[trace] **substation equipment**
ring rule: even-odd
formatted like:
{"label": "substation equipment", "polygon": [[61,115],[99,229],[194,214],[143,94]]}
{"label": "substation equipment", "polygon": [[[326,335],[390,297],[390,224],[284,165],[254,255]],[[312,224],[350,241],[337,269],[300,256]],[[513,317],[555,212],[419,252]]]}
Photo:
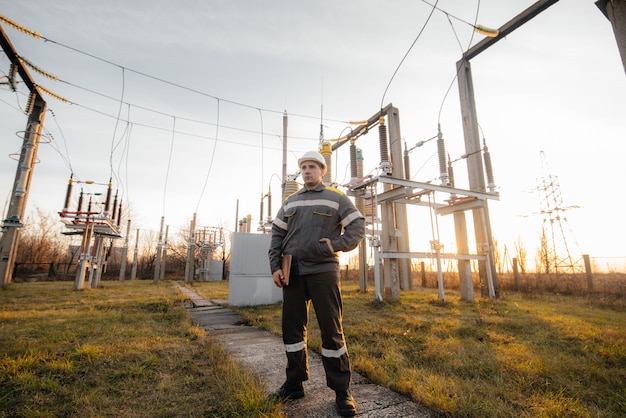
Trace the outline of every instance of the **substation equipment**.
{"label": "substation equipment", "polygon": [[206,226],[195,232],[196,237],[195,244],[196,248],[200,251],[200,264],[196,272],[200,281],[215,281],[222,280],[223,270],[223,260],[213,260],[213,254],[219,247],[223,248],[225,243],[223,228],[219,227],[212,227]]}
{"label": "substation equipment", "polygon": [[[108,259],[113,248],[112,241],[121,238],[120,227],[122,212],[122,204],[118,202],[117,191],[111,204],[112,190],[112,185],[110,181],[107,185],[106,197],[104,202],[93,201],[93,196],[101,196],[101,193],[84,193],[82,189],[78,198],[77,209],[72,212],[69,207],[74,183],[81,183],[70,178],[63,209],[59,214],[66,229],[63,233],[67,235],[83,235],[79,251],[77,272],[75,276],[74,287],[78,289],[98,287]],[[99,184],[92,181],[87,181],[83,183],[104,186],[106,184]],[[85,196],[89,197],[86,208],[83,208]],[[126,259],[125,253],[122,260]]]}
{"label": "substation equipment", "polygon": [[[439,298],[444,300],[441,258],[457,259],[461,298],[470,302],[474,299],[471,267],[470,260],[477,260],[482,294],[494,298],[498,293],[498,282],[494,259],[488,200],[500,200],[493,178],[489,153],[486,146],[481,148],[470,61],[475,57],[557,2],[559,0],[539,0],[466,51],[456,65],[467,165],[469,190],[455,188],[451,164],[446,165],[445,148],[440,130],[438,134],[438,148],[440,172],[440,185],[410,181],[408,153],[403,161],[398,109],[389,104],[348,134],[331,145],[322,143],[320,152],[330,158],[332,152],[349,141],[352,180],[348,185],[349,193],[359,200],[363,200],[373,209],[380,205],[380,233],[373,232],[369,239],[374,252],[375,266],[376,300],[383,300],[381,289],[381,259],[385,291],[394,300],[399,299],[400,288],[410,289],[410,270],[408,260],[412,258],[433,258],[437,261]],[[426,205],[423,198],[427,198],[431,213],[431,222],[437,224],[437,215],[453,215],[457,249],[456,254],[442,253],[438,233],[433,233],[430,252],[414,253],[409,251],[407,204]],[[365,178],[358,171],[358,155],[355,144],[356,140],[377,124],[379,128],[380,150],[380,175]],[[477,254],[469,254],[466,216],[467,210],[472,212]],[[367,274],[364,244],[359,247],[361,290],[366,286]],[[440,194],[445,194],[449,197],[442,202],[436,201]],[[389,128],[390,137],[388,142],[385,117]],[[378,184],[383,185],[383,193],[378,193]]]}
{"label": "substation equipment", "polygon": [[[499,200],[493,180],[490,157],[487,148],[471,145],[466,154],[469,171],[479,164],[478,171],[483,172],[482,157],[487,168],[488,190],[468,190],[455,187],[451,163],[447,161],[444,140],[440,131],[437,138],[437,149],[439,158],[440,184],[412,181],[407,149],[403,152],[398,109],[389,104],[343,137],[332,143],[323,144],[320,151],[325,157],[346,143],[350,143],[351,182],[347,184],[348,194],[355,197],[357,206],[366,217],[372,229],[367,238],[374,254],[375,296],[377,300],[383,301],[383,292],[394,300],[398,300],[400,289],[411,289],[411,273],[409,260],[413,258],[428,258],[435,259],[437,267],[439,298],[445,301],[441,263],[442,259],[457,259],[462,299],[472,301],[474,296],[470,260],[476,260],[479,264],[479,273],[484,273],[484,283],[490,299],[496,296],[497,280],[493,266],[493,260],[487,200]],[[410,252],[409,247],[409,222],[407,214],[407,205],[427,206],[431,212],[431,228],[434,232],[430,242],[431,252]],[[362,158],[356,147],[357,140],[378,125],[380,154],[379,175],[362,176]],[[439,239],[436,216],[454,215],[457,254],[444,253]],[[465,215],[466,211],[473,211],[477,254],[470,254]],[[367,278],[366,251],[363,243],[359,248],[361,284]],[[377,207],[380,207],[379,217],[375,216]],[[376,230],[375,226],[379,221],[380,229]],[[443,201],[440,196],[447,196]]]}

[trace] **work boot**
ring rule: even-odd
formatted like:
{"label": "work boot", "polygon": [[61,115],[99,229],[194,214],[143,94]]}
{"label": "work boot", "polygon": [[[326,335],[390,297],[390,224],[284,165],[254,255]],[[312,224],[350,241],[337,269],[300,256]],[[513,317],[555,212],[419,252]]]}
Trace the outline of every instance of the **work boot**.
{"label": "work boot", "polygon": [[293,399],[299,399],[305,396],[303,385],[302,382],[295,382],[285,381],[285,383],[271,396],[274,401],[280,402]]}
{"label": "work boot", "polygon": [[353,417],[356,413],[356,403],[354,399],[349,390],[343,391],[336,391],[336,403],[338,411],[341,416],[348,417]]}

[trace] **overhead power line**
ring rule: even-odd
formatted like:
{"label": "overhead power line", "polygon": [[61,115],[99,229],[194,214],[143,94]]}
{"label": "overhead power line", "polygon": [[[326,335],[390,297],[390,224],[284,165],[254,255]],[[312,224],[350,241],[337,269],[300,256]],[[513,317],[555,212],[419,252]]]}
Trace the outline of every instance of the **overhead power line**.
{"label": "overhead power line", "polygon": [[[206,97],[226,103],[229,103],[238,106],[270,113],[283,114],[284,110],[277,110],[260,107],[233,100],[227,99],[208,93],[177,83],[134,69],[122,65],[96,55],[54,40],[44,36],[37,32],[29,29],[0,14],[0,22],[3,22],[15,29],[34,37],[67,49],[99,61],[153,80],[181,89]],[[295,117],[313,119],[317,119],[317,116],[307,115],[290,112],[290,116]],[[344,120],[332,119],[325,120],[340,123],[348,124],[349,122]],[[37,72],[44,71],[37,69]]]}

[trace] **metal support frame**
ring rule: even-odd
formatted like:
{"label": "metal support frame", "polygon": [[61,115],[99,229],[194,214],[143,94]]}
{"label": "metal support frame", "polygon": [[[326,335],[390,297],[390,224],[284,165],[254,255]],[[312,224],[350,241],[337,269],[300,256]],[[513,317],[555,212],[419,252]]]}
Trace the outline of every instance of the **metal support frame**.
{"label": "metal support frame", "polygon": [[[387,165],[384,170],[392,178],[400,179],[404,177],[403,156],[400,129],[399,110],[391,104],[389,104],[350,132],[347,136],[340,138],[332,144],[331,149],[334,151],[347,142],[352,141],[369,132],[371,128],[381,123],[381,118],[386,116],[390,139],[390,150],[391,168],[386,160]],[[390,201],[379,202],[381,206],[381,215],[382,229],[379,243],[384,250],[405,251],[409,250],[408,219],[405,203]],[[404,260],[391,259],[389,263],[384,264],[384,276],[386,284],[386,289],[394,300],[398,300],[401,287],[409,290],[411,286],[410,275],[410,264]],[[385,184],[386,190],[393,188],[393,183]]]}
{"label": "metal support frame", "polygon": [[128,259],[128,252],[130,235],[131,223],[130,218],[127,222],[125,241],[122,250],[120,270],[119,279],[120,282],[124,281]]}
{"label": "metal support frame", "polygon": [[[444,192],[455,197],[444,203],[434,203],[435,212],[437,216],[455,214],[469,210],[477,210],[481,214],[484,226],[486,222],[484,213],[487,200],[499,200],[499,194],[495,193],[474,191],[447,186],[402,179],[386,176],[379,176],[365,178],[349,184],[348,195],[364,198],[369,204],[384,202],[400,202],[426,206],[430,203],[420,201],[422,196],[437,192]],[[490,246],[482,242],[482,254],[451,254],[441,253],[441,246],[436,242],[431,242],[432,252],[411,252],[381,248],[381,243],[378,236],[370,236],[370,245],[374,252],[375,294],[376,300],[382,301],[380,260],[407,260],[413,258],[436,258],[437,264],[439,298],[445,301],[441,263],[441,259],[453,259],[465,261],[475,260],[482,262],[490,263],[492,259]],[[495,297],[494,282],[494,276],[488,271],[487,278],[490,299]],[[378,183],[396,186],[392,188],[385,188],[384,192],[378,194],[374,185]],[[483,232],[483,236],[488,235]]]}
{"label": "metal support frame", "polygon": [[[539,0],[499,28],[497,37],[486,37],[464,53],[462,57],[456,64],[466,153],[469,155],[467,165],[470,186],[471,190],[485,191],[485,185],[484,170],[482,160],[475,151],[481,149],[478,127],[477,116],[470,61],[482,52],[517,29],[559,0]],[[491,248],[492,238],[489,213],[487,201],[482,208],[473,210],[473,215],[476,243],[478,248],[484,247]],[[485,261],[479,261],[479,272],[482,283],[490,277],[494,278],[495,293],[498,294],[497,275],[493,259],[489,258]],[[465,218],[457,216],[457,242],[465,243],[467,236],[463,236]],[[492,290],[488,289],[490,295]],[[458,269],[462,271],[462,266]]]}
{"label": "metal support frame", "polygon": [[47,105],[27,70],[21,62],[17,53],[3,29],[0,26],[0,44],[11,63],[15,65],[22,80],[30,91],[33,101],[33,106],[28,118],[26,129],[6,219],[2,220],[2,235],[0,239],[0,277],[3,287],[11,283],[18,246],[20,230],[24,216],[36,159],[40,137]]}
{"label": "metal support frame", "polygon": [[[62,222],[67,230],[62,234],[69,235],[82,235],[83,239],[81,245],[81,250],[79,264],[75,278],[74,287],[79,290],[85,288],[85,278],[88,272],[87,286],[91,288],[99,285],[100,279],[103,272],[102,268],[105,263],[106,256],[102,250],[103,240],[106,238],[114,239],[121,238],[121,234],[119,228],[108,216],[98,212],[79,212],[63,211],[59,213]],[[92,240],[94,240],[93,246],[94,252],[92,257]],[[124,279],[120,274],[120,281]],[[95,267],[99,271],[94,271]],[[128,226],[130,228],[130,220]]]}
{"label": "metal support frame", "polygon": [[223,231],[221,227],[210,227],[204,226],[202,231],[198,231],[198,236],[196,237],[195,246],[200,249],[200,267],[198,268],[196,273],[200,276],[199,280],[204,281],[209,281],[210,279],[211,262],[213,258],[213,253],[217,248],[224,247],[224,242]]}

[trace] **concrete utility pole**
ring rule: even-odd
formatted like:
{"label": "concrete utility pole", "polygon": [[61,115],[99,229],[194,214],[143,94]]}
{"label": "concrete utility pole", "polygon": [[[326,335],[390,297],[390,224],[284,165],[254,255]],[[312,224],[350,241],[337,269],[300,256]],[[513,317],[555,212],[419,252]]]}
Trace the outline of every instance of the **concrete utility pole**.
{"label": "concrete utility pole", "polygon": [[[477,114],[472,80],[470,60],[472,59],[495,43],[504,38],[559,0],[540,0],[535,3],[498,29],[498,35],[494,37],[488,37],[479,42],[463,54],[462,58],[456,63],[466,151],[469,155],[467,163],[470,190],[482,192],[486,191],[483,165],[480,155],[475,152],[482,148],[478,130]],[[495,293],[498,293],[497,277],[493,257],[489,257],[492,248],[492,235],[488,208],[486,200],[482,207],[473,209],[473,214],[477,248],[480,253],[486,254],[489,262],[479,261],[479,272],[481,279],[481,283],[487,283],[486,276],[491,275],[495,278]],[[463,236],[464,227],[462,219],[454,219],[461,222],[457,226],[457,241],[467,240],[467,236]]]}
{"label": "concrete utility pole", "polygon": [[161,217],[159,235],[157,249],[155,259],[154,272],[153,279],[154,283],[158,283],[160,276],[161,262],[163,243],[163,236],[164,216]]}
{"label": "concrete utility pole", "polygon": [[133,261],[131,269],[131,280],[135,280],[136,278],[137,269],[138,261],[138,253],[139,237],[140,231],[138,228],[136,231],[136,237],[134,250],[133,255]]}
{"label": "concrete utility pole", "polygon": [[[344,144],[365,133],[373,126],[379,125],[379,136],[381,156],[381,165],[389,177],[401,179],[404,177],[404,166],[399,117],[399,110],[390,103],[353,130],[349,134],[335,142],[332,146],[333,151],[337,149]],[[382,229],[380,242],[384,252],[405,252],[409,251],[408,222],[406,204],[389,200],[380,203]],[[393,300],[398,300],[401,289],[407,290],[411,288],[410,267],[408,260],[400,258],[391,258],[383,263],[383,277],[385,284],[385,293]],[[384,184],[385,191],[390,191],[395,186]],[[389,131],[389,140],[386,136]]]}
{"label": "concrete utility pole", "polygon": [[[285,109],[283,116],[283,138],[282,161],[281,196],[281,203],[286,199],[287,169],[288,133],[288,115]],[[274,214],[269,213],[270,219]]]}
{"label": "concrete utility pole", "polygon": [[0,43],[5,53],[30,91],[31,95],[29,102],[33,106],[30,110],[12,193],[6,218],[2,223],[2,236],[0,240],[0,278],[4,286],[11,283],[15,259],[17,254],[19,233],[25,213],[27,199],[30,189],[34,166],[36,159],[39,141],[46,109],[46,103],[30,75],[20,60],[18,55],[2,28],[0,26]]}
{"label": "concrete utility pole", "polygon": [[[127,263],[128,259],[129,237],[130,235],[131,221],[130,218],[127,222],[127,225],[125,241],[122,249],[121,262],[120,268],[119,281],[124,281],[125,277]],[[121,218],[121,213],[120,216]]]}
{"label": "concrete utility pole", "polygon": [[607,18],[611,22],[624,69],[626,73],[626,1],[622,0],[597,0],[595,3],[600,10]]}
{"label": "concrete utility pole", "polygon": [[195,245],[195,233],[196,217],[196,213],[194,213],[190,225],[187,251],[187,255],[185,267],[185,277],[184,281],[188,284],[193,283],[194,271],[195,263],[194,265]]}
{"label": "concrete utility pole", "polygon": [[161,257],[160,276],[160,280],[163,280],[165,276],[165,272],[167,255],[168,241],[169,225],[166,225],[164,240],[163,248]]}

